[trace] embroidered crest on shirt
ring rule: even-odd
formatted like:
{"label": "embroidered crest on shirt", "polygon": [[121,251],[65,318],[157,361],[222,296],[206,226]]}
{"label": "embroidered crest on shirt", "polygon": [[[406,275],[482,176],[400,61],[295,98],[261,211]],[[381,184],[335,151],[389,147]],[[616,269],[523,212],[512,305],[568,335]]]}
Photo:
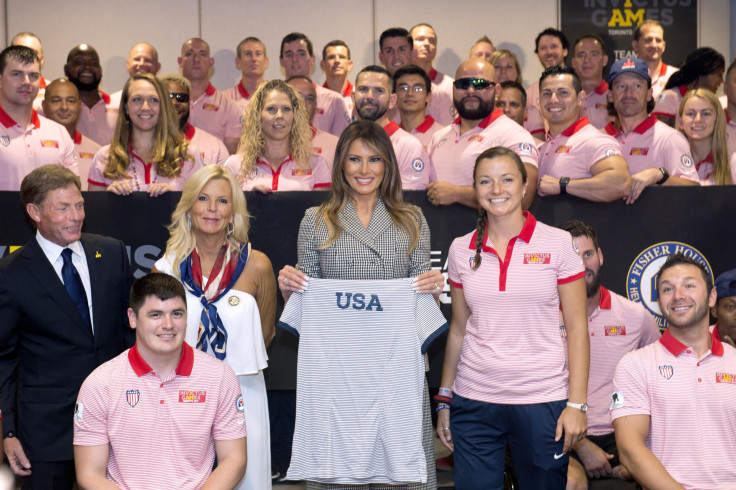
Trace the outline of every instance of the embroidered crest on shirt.
{"label": "embroidered crest on shirt", "polygon": [[609,157],[617,155],[620,155],[620,153],[618,150],[611,148],[610,148],[605,151],[605,157]]}
{"label": "embroidered crest on shirt", "polygon": [[41,140],[40,139],[40,144],[42,147],[49,148],[59,148],[59,144],[57,140],[45,139]]}
{"label": "embroidered crest on shirt", "polygon": [[622,392],[621,391],[617,391],[612,394],[612,398],[611,402],[610,409],[620,408],[624,406],[624,397]]}
{"label": "embroidered crest on shirt", "polygon": [[235,406],[238,412],[244,412],[244,400],[242,394],[240,394],[236,399]]}
{"label": "embroidered crest on shirt", "polygon": [[648,155],[649,147],[632,147],[630,151],[630,155],[640,155],[644,156]]}
{"label": "embroidered crest on shirt", "polygon": [[315,154],[322,154],[322,148],[320,147],[312,146],[312,152]]}
{"label": "embroidered crest on shirt", "polygon": [[623,325],[611,325],[609,326],[604,326],[605,336],[613,336],[626,335],[626,327]]}
{"label": "embroidered crest on shirt", "polygon": [[236,306],[240,303],[240,299],[237,296],[233,295],[228,298],[228,304],[232,306]]}
{"label": "embroidered crest on shirt", "polygon": [[521,143],[518,145],[518,149],[520,153],[524,153],[531,154],[532,150],[532,145],[528,143]]}
{"label": "embroidered crest on shirt", "polygon": [[673,376],[673,366],[669,365],[663,365],[658,367],[661,376],[668,380]]}
{"label": "embroidered crest on shirt", "polygon": [[412,161],[412,167],[415,171],[419,172],[423,170],[424,168],[424,163],[420,158],[416,158],[416,159]]}
{"label": "embroidered crest on shirt", "polygon": [[133,390],[127,390],[125,394],[126,394],[126,400],[128,404],[132,407],[135,407],[139,401],[140,397],[140,391],[137,389]]}
{"label": "embroidered crest on shirt", "polygon": [[312,171],[311,169],[307,170],[303,169],[292,169],[291,174],[293,176],[297,176],[312,175]]}
{"label": "embroidered crest on shirt", "polygon": [[77,156],[77,158],[93,159],[94,158],[94,154],[86,152],[79,152]]}
{"label": "embroidered crest on shirt", "polygon": [[721,383],[736,384],[736,374],[719,372],[715,372],[716,379],[716,383]]}
{"label": "embroidered crest on shirt", "polygon": [[219,106],[212,104],[203,104],[202,107],[203,110],[217,112],[219,111]]}
{"label": "embroidered crest on shirt", "polygon": [[206,390],[179,390],[179,403],[204,403],[206,400]]}
{"label": "embroidered crest on shirt", "polygon": [[472,135],[474,136],[470,136],[468,139],[469,142],[474,141],[482,142],[484,140],[484,136],[478,135]]}
{"label": "embroidered crest on shirt", "polygon": [[551,253],[524,253],[523,264],[550,264]]}
{"label": "embroidered crest on shirt", "polygon": [[7,147],[10,143],[10,137],[7,135],[0,135],[0,143]]}
{"label": "embroidered crest on shirt", "polygon": [[681,162],[684,166],[688,168],[692,167],[693,163],[693,161],[691,157],[687,155],[682,155],[681,158]]}
{"label": "embroidered crest on shirt", "polygon": [[555,149],[555,152],[553,153],[570,153],[571,149],[572,151],[572,146],[560,145]]}

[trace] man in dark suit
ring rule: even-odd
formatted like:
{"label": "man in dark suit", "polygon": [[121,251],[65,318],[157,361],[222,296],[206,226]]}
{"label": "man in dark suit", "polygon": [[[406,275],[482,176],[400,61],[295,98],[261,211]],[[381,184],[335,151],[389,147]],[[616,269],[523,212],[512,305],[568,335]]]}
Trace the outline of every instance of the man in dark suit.
{"label": "man in dark suit", "polygon": [[4,451],[15,474],[23,477],[23,488],[44,489],[71,489],[75,481],[72,443],[74,406],[81,383],[96,367],[114,357],[132,344],[133,339],[125,317],[132,278],[124,245],[120,241],[105,237],[80,233],[85,215],[79,178],[61,165],[47,165],[36,169],[25,177],[21,185],[21,202],[37,230],[36,236],[18,251],[0,261],[0,407],[3,419]]}

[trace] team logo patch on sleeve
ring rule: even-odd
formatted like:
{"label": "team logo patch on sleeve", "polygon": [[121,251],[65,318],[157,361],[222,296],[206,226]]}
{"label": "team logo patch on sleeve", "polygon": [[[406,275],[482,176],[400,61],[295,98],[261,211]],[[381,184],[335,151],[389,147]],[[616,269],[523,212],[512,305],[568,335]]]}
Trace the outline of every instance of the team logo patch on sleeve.
{"label": "team logo patch on sleeve", "polygon": [[244,413],[244,400],[242,394],[239,394],[235,402],[235,406],[238,412]]}
{"label": "team logo patch on sleeve", "polygon": [[615,336],[626,335],[626,327],[623,325],[611,325],[609,326],[604,326],[605,336]]}
{"label": "team logo patch on sleeve", "polygon": [[736,384],[736,374],[719,372],[715,372],[716,379],[716,383],[721,383]]}
{"label": "team logo patch on sleeve", "polygon": [[57,140],[48,139],[39,140],[42,147],[49,148],[59,148],[59,144]]}
{"label": "team logo patch on sleeve", "polygon": [[682,165],[688,168],[692,167],[693,163],[693,161],[691,157],[685,154],[681,156],[681,161]]}
{"label": "team logo patch on sleeve", "polygon": [[617,391],[612,394],[612,398],[611,402],[610,409],[620,408],[624,406],[624,397],[622,392],[621,391]]}
{"label": "team logo patch on sleeve", "polygon": [[658,367],[659,373],[663,377],[668,380],[671,379],[674,373],[673,366],[671,365],[663,365]]}
{"label": "team logo patch on sleeve", "polygon": [[424,162],[419,158],[417,158],[412,161],[412,167],[415,171],[419,172],[423,170],[424,168]]}
{"label": "team logo patch on sleeve", "polygon": [[206,390],[179,390],[179,403],[205,403],[206,399]]}
{"label": "team logo patch on sleeve", "polygon": [[83,415],[84,405],[82,402],[78,402],[75,404],[74,415],[74,420],[78,422],[82,422],[83,420]]}
{"label": "team logo patch on sleeve", "polygon": [[618,150],[613,148],[609,148],[604,152],[605,157],[609,157],[617,155],[619,155],[622,153]]}
{"label": "team logo patch on sleeve", "polygon": [[550,264],[551,254],[549,253],[524,253],[523,264]]}
{"label": "team logo patch on sleeve", "polygon": [[140,397],[140,391],[136,389],[134,390],[128,390],[125,392],[126,398],[127,403],[132,407],[135,407],[139,401]]}
{"label": "team logo patch on sleeve", "polygon": [[532,150],[532,146],[528,143],[519,143],[518,148],[519,152],[522,153],[531,154]]}

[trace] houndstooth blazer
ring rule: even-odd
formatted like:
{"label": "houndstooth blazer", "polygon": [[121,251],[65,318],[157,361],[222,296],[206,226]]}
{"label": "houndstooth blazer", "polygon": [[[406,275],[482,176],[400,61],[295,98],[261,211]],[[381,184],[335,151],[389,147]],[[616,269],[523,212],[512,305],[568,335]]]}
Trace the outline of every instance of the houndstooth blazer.
{"label": "houndstooth blazer", "polygon": [[413,252],[409,254],[410,240],[408,235],[404,230],[394,223],[384,204],[383,200],[379,198],[368,226],[364,227],[350,202],[339,215],[340,221],[344,229],[336,240],[329,248],[322,250],[317,249],[328,238],[327,226],[321,222],[318,230],[316,226],[317,207],[308,208],[300,226],[298,241],[298,269],[311,277],[329,279],[362,280],[384,280],[416,276],[430,269],[430,231],[423,215],[419,209],[420,223],[420,234],[418,243]]}

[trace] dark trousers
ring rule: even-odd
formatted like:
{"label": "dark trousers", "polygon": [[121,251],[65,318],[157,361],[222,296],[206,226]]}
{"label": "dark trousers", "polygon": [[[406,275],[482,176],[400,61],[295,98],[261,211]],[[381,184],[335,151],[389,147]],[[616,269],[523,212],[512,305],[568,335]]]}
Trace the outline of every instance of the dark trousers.
{"label": "dark trousers", "polygon": [[31,461],[31,467],[32,475],[21,478],[21,488],[24,490],[72,490],[74,486],[76,479],[74,460],[47,462],[37,461]]}

